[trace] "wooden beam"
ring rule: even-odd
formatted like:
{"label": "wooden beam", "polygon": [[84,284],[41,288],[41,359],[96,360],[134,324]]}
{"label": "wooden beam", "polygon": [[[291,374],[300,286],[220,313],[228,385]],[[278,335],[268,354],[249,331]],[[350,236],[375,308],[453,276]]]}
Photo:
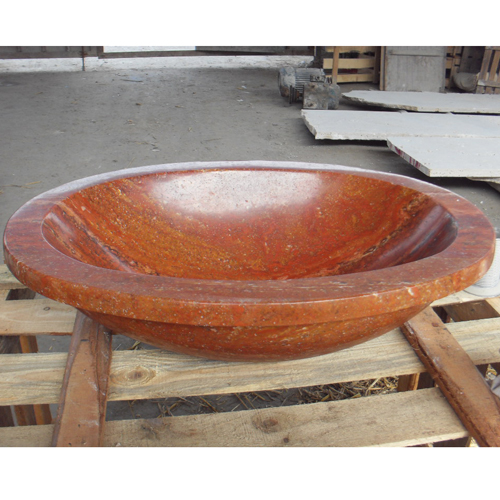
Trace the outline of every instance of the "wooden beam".
{"label": "wooden beam", "polygon": [[103,327],[79,312],[76,317],[74,330],[70,346],[53,433],[52,446],[83,446],[88,447],[101,445],[102,441],[106,410],[107,394],[111,356],[111,335]]}
{"label": "wooden beam", "polygon": [[[113,355],[108,400],[113,401],[154,399],[164,397],[183,397],[212,394],[228,394],[338,383],[388,376],[405,375],[425,372],[425,368],[398,328],[378,338],[348,349],[327,355],[308,359],[275,363],[233,363],[209,360],[153,349],[115,351]],[[35,403],[57,403],[61,389],[66,357],[64,353],[51,352],[34,354],[16,354],[0,356],[0,406]],[[500,318],[451,323],[447,326],[476,365],[500,362]]]}
{"label": "wooden beam", "polygon": [[[361,69],[374,68],[376,57],[367,57],[365,58],[358,58],[354,59],[344,58],[338,58],[338,69]],[[333,65],[333,59],[324,59],[324,69],[332,69]]]}
{"label": "wooden beam", "polygon": [[0,335],[19,335],[29,333],[35,335],[45,334],[56,335],[71,335],[76,315],[76,309],[68,305],[57,302],[50,299],[38,299],[36,300],[10,300],[0,303]]}
{"label": "wooden beam", "polygon": [[500,399],[495,396],[487,385],[470,358],[437,315],[431,308],[427,309],[405,324],[402,328],[405,335],[425,366],[447,398],[464,425],[480,446],[500,446]]}
{"label": "wooden beam", "polygon": [[12,274],[5,264],[1,264],[0,267],[0,290],[21,289],[27,287],[19,282]]}
{"label": "wooden beam", "polygon": [[374,77],[373,72],[369,73],[364,73],[350,74],[337,74],[337,83],[361,82],[372,82]]}
{"label": "wooden beam", "polygon": [[[103,446],[192,447],[198,446],[209,447],[270,446],[326,447],[411,446],[433,442],[462,438],[469,434],[439,389],[433,388],[409,392],[357,398],[348,400],[262,409],[200,415],[115,421],[107,421],[104,433]],[[0,429],[0,441],[4,447],[49,446],[53,425]]]}
{"label": "wooden beam", "polygon": [[346,53],[351,52],[353,51],[363,53],[361,54],[368,52],[376,52],[379,48],[379,46],[337,46],[339,47],[333,46],[326,46],[325,50],[327,53],[331,53],[335,50],[333,49],[338,49],[340,54],[341,53]]}
{"label": "wooden beam", "polygon": [[[40,424],[40,425],[52,423],[52,419],[49,406],[45,404],[38,405],[24,404],[13,406],[13,410],[16,417],[17,426],[24,426]],[[21,353],[32,353],[38,351],[36,338],[31,336],[11,337],[0,336],[0,353],[10,356]],[[0,416],[0,426],[5,425],[14,425],[12,410],[8,405],[1,407]]]}
{"label": "wooden beam", "polygon": [[444,308],[453,321],[467,321],[499,317],[500,315],[486,299],[462,304],[445,305]]}

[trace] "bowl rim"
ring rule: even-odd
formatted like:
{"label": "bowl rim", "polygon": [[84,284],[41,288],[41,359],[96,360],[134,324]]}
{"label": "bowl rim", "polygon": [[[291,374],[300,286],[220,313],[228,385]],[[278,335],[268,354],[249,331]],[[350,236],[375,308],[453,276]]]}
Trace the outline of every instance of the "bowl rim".
{"label": "bowl rim", "polygon": [[[495,248],[495,232],[487,217],[472,203],[453,192],[426,182],[396,174],[323,163],[258,161],[225,161],[221,162],[190,162],[156,165],[126,169],[96,175],[70,182],[40,194],[20,207],[8,221],[4,234],[4,254],[6,264],[19,281],[42,295],[84,310],[143,320],[210,326],[265,326],[294,325],[329,322],[381,314],[417,306],[425,306],[436,300],[466,288],[476,282],[490,268]],[[44,219],[55,203],[82,189],[118,179],[167,172],[218,170],[223,169],[247,169],[300,170],[342,172],[380,180],[411,188],[425,194],[448,211],[457,222],[457,235],[453,242],[441,252],[417,261],[381,269],[342,275],[284,280],[221,280],[182,278],[131,273],[94,266],[65,255],[47,242],[42,231]]]}

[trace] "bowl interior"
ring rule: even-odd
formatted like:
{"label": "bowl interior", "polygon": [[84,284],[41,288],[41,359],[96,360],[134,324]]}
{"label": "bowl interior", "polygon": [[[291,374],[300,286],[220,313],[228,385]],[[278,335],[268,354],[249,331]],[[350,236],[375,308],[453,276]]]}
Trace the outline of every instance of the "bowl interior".
{"label": "bowl interior", "polygon": [[354,273],[400,265],[436,254],[451,244],[457,233],[456,222],[450,214],[427,195],[400,185],[359,175],[340,172],[247,168],[243,169],[201,170],[158,173],[114,180],[83,189],[58,202],[45,217],[42,228],[44,237],[53,247],[70,257],[95,266],[129,272],[187,278],[225,280],[278,280]]}

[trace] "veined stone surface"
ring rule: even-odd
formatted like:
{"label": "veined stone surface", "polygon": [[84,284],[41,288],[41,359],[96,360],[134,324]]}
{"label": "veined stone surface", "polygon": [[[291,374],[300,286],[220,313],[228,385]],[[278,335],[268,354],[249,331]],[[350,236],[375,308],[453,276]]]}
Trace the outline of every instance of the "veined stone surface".
{"label": "veined stone surface", "polygon": [[300,163],[247,161],[175,164],[128,169],[82,179],[41,194],[20,208],[10,219],[4,235],[5,264],[20,281],[44,296],[72,305],[111,330],[161,348],[216,359],[240,361],[290,360],[321,355],[364,342],[398,327],[436,300],[472,285],[486,272],[493,258],[495,234],[490,222],[476,206],[450,191],[408,177],[335,165]]}

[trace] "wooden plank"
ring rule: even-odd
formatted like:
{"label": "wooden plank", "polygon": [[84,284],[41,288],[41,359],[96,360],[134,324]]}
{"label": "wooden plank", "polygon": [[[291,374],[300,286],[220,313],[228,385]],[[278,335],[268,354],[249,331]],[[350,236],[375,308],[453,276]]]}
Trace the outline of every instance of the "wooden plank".
{"label": "wooden plank", "polygon": [[[3,427],[13,427],[15,424],[11,407],[9,406],[0,406],[0,428]],[[2,443],[0,438],[0,446],[2,446]]]}
{"label": "wooden plank", "polygon": [[[14,409],[18,426],[39,425],[43,425],[52,423],[52,417],[49,405],[45,404],[40,405],[23,405],[15,406]],[[32,336],[21,335],[15,339],[19,342],[20,353],[34,353],[38,352],[38,347],[36,337]]]}
{"label": "wooden plank", "polygon": [[333,52],[332,73],[332,81],[333,83],[337,83],[338,72],[339,54],[339,47],[335,47]]}
{"label": "wooden plank", "polygon": [[447,407],[436,389],[324,403],[199,416],[139,421],[110,422],[110,436],[106,436],[105,444],[109,446],[171,446],[333,446],[339,447],[380,446],[407,446],[463,436],[467,432]]}
{"label": "wooden plank", "polygon": [[[342,58],[338,59],[338,69],[357,69],[374,68],[375,64],[375,57],[369,57],[365,58],[358,58],[354,59]],[[324,59],[323,69],[333,69],[333,59]]]}
{"label": "wooden plank", "polygon": [[[468,435],[466,430],[439,390],[435,388],[410,392],[360,398],[349,400],[255,410],[188,416],[106,422],[103,446],[145,446],[149,447],[182,446],[188,447],[281,446],[326,447],[409,446],[464,437]],[[4,446],[49,446],[53,425],[0,429],[0,443]]]}
{"label": "wooden plank", "polygon": [[419,378],[419,374],[413,374],[411,375],[403,375],[398,377],[398,385],[397,390],[400,392],[410,391],[417,390],[418,386]]}
{"label": "wooden plank", "polygon": [[[176,396],[182,397],[212,394],[227,394],[310,386],[424,372],[424,367],[400,331],[396,329],[376,339],[333,354],[302,360],[277,363],[231,363],[206,360],[158,350],[120,351],[114,352],[111,368],[108,399],[113,401]],[[40,353],[34,354],[0,356],[0,404],[57,403],[64,371],[65,359],[64,353]],[[477,365],[500,362],[500,318],[449,324],[449,329]]]}
{"label": "wooden plank", "polygon": [[450,88],[454,86],[454,78],[455,74],[459,71],[462,60],[463,46],[454,46],[449,48],[449,52],[450,56],[449,60],[450,66],[447,61],[447,69],[449,69],[449,75],[446,81],[446,87]]}
{"label": "wooden plank", "polygon": [[[493,51],[488,47],[486,47],[484,54],[482,63],[478,78],[478,82],[481,81],[487,81],[488,79],[489,68]],[[484,93],[484,89],[483,86],[478,84],[476,89],[476,93]]]}
{"label": "wooden plank", "polygon": [[[43,425],[52,423],[52,416],[49,405],[45,404],[40,405],[31,405],[25,408],[23,412],[18,409],[21,407],[15,407],[17,422],[18,425]],[[19,340],[22,353],[38,353],[38,344],[35,336],[27,335],[20,335]]]}
{"label": "wooden plank", "polygon": [[325,52],[330,53],[334,52],[334,49],[338,48],[340,54],[341,53],[346,53],[354,51],[357,51],[363,54],[364,53],[371,52],[375,52],[380,48],[377,46],[334,46],[328,46],[325,48]]}
{"label": "wooden plank", "polygon": [[19,282],[12,274],[5,264],[0,264],[0,290],[21,289],[27,287]]}
{"label": "wooden plank", "polygon": [[489,87],[500,88],[500,82],[491,81],[483,80],[478,80],[477,86]]}
{"label": "wooden plank", "polygon": [[465,303],[479,300],[478,296],[469,293],[465,291],[459,292],[435,301],[430,305],[433,307],[437,307],[451,304],[460,303]]}
{"label": "wooden plank", "polygon": [[470,358],[437,315],[431,308],[427,309],[405,324],[402,329],[427,369],[443,392],[465,426],[480,446],[500,446],[500,401],[492,392],[483,379]]}
{"label": "wooden plank", "polygon": [[[0,420],[2,421],[2,425],[14,425],[13,415],[15,414],[17,423],[17,425],[23,426],[28,425],[34,425],[37,423],[35,417],[34,411],[32,406],[28,404],[24,405],[19,405],[12,407],[14,408],[5,407],[0,415]],[[22,353],[20,338],[18,337],[2,337],[0,339],[0,353],[7,356],[13,355],[13,353]]]}
{"label": "wooden plank", "polygon": [[446,311],[454,321],[466,321],[490,318],[499,317],[500,315],[496,309],[486,300],[480,300],[478,301],[471,302],[464,304],[456,304],[444,306]]}
{"label": "wooden plank", "polygon": [[489,79],[491,83],[491,84],[496,83],[498,82],[499,72],[500,54],[500,50],[495,50],[494,53],[492,63],[490,68]]}
{"label": "wooden plank", "polygon": [[360,82],[372,82],[374,77],[373,73],[360,73],[356,74],[339,74],[337,77],[337,83]]}
{"label": "wooden plank", "polygon": [[492,298],[486,299],[486,301],[490,307],[494,310],[497,315],[500,316],[500,299],[499,297],[496,297]]}
{"label": "wooden plank", "polygon": [[[15,425],[12,408],[9,406],[0,406],[0,427],[11,427]],[[12,339],[4,338],[0,338],[0,353],[8,352],[8,345],[12,343]],[[0,303],[6,299],[8,294],[8,290],[0,290]],[[1,440],[0,445],[1,447]]]}
{"label": "wooden plank", "polygon": [[64,304],[48,299],[37,299],[35,300],[19,300],[5,301],[0,304],[0,335],[17,335],[25,333],[33,334],[70,335],[72,331],[76,315],[76,309],[68,305]]}
{"label": "wooden plank", "polygon": [[[316,446],[358,447],[375,446],[409,446],[465,437],[468,433],[438,388],[417,391],[331,402],[234,412],[166,418],[113,421],[107,422],[104,434],[103,446],[184,446],[188,447],[199,446]],[[2,446],[49,446],[53,425],[0,429],[0,442]]]}
{"label": "wooden plank", "polygon": [[[49,424],[53,421],[49,405],[25,405],[15,406],[14,409],[18,426],[29,425],[40,425]],[[38,344],[35,336],[29,335],[20,335],[20,336],[9,338],[8,341],[10,348],[6,351],[4,348],[3,352],[17,353],[34,353],[38,352]],[[12,290],[0,290],[0,308],[8,308],[13,304],[19,303],[19,299],[33,299],[36,293],[26,288],[20,288]],[[11,408],[5,407],[0,411],[6,415],[7,421],[9,420],[8,414],[11,413]],[[29,303],[33,300],[23,300],[23,302]],[[6,301],[7,295],[10,300]],[[2,327],[0,325],[0,332]]]}
{"label": "wooden plank", "polygon": [[106,410],[107,393],[111,358],[111,335],[99,324],[79,312],[76,319],[60,396],[57,415],[55,420],[52,439],[52,446],[100,446],[102,442]]}

